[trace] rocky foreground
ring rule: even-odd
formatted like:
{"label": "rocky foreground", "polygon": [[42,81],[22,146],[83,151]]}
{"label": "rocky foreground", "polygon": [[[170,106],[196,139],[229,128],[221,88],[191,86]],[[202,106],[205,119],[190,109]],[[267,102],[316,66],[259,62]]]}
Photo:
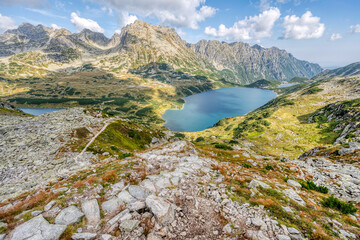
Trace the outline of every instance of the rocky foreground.
{"label": "rocky foreground", "polygon": [[[64,190],[73,194],[71,203],[63,207],[59,206],[54,200],[50,202],[42,209],[31,213],[34,218],[15,228],[5,239],[57,239],[65,232],[66,228],[86,219],[86,224],[71,235],[71,239],[114,239],[113,233],[117,234],[117,239],[219,239],[224,238],[235,239],[243,235],[249,238],[268,239],[289,239],[291,235],[301,237],[300,233],[295,228],[288,228],[269,217],[263,207],[251,207],[250,205],[232,201],[229,197],[229,192],[226,185],[221,183],[224,177],[216,170],[212,169],[211,164],[217,164],[215,160],[200,157],[194,148],[185,141],[176,141],[160,148],[137,154],[135,158],[126,160],[124,164],[133,164],[140,165],[146,163],[145,170],[149,175],[137,185],[126,182],[126,180],[115,183],[101,198],[102,188],[101,184],[95,188],[88,188],[81,194],[75,193],[74,189]],[[99,205],[99,198],[107,199]],[[50,224],[44,217],[50,219],[55,224]],[[134,177],[140,173],[133,172]]]}
{"label": "rocky foreground", "polygon": [[[240,176],[249,176],[251,171],[240,166],[235,167],[228,163],[222,163],[214,159],[203,156],[190,142],[175,140],[115,163],[95,166],[85,173],[76,174],[82,179],[74,183],[69,179],[46,189],[50,194],[42,205],[18,214],[13,220],[17,226],[11,231],[0,236],[0,240],[41,239],[145,239],[151,240],[162,239],[276,239],[281,240],[306,239],[296,225],[287,225],[270,215],[263,205],[251,204],[235,198],[237,189],[227,184],[227,180],[230,176],[236,179]],[[317,198],[306,196],[299,183],[290,179],[279,184],[269,177],[268,179],[253,173],[246,187],[252,196],[261,197],[265,191],[273,191],[282,192],[283,196],[293,204],[281,206],[287,212],[296,212],[298,207],[303,210],[309,206],[309,202],[317,203]],[[334,219],[327,218],[326,220],[341,239],[355,239],[359,236],[357,230],[350,228]],[[317,165],[307,161],[301,167],[294,162],[279,162],[280,169],[290,168],[294,177],[303,174],[310,165],[313,169],[326,167],[327,162]],[[0,207],[0,213],[10,213],[15,208],[23,203],[19,200]],[[341,180],[352,178],[351,169],[333,169],[335,174],[342,174]],[[327,183],[323,173],[314,171],[315,179]],[[265,160],[252,160],[247,161],[254,166],[260,166]],[[105,168],[105,172],[99,180],[94,177]],[[350,216],[355,222],[359,222],[358,214]],[[356,187],[354,198],[358,197]],[[351,197],[353,193],[347,192],[347,196]],[[26,200],[30,202],[32,198],[28,196]],[[226,171],[229,166],[233,172]],[[338,194],[335,188],[333,193]],[[248,153],[242,153],[249,157]]]}

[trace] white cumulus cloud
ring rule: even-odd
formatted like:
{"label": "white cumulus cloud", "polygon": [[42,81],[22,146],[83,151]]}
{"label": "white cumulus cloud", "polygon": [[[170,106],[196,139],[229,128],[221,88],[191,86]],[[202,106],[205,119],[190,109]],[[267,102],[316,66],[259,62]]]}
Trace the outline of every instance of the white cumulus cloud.
{"label": "white cumulus cloud", "polygon": [[7,16],[2,16],[0,13],[0,33],[2,33],[7,30],[9,29],[13,29],[17,27],[14,20],[11,18]]}
{"label": "white cumulus cloud", "polygon": [[55,24],[51,24],[51,28],[55,29],[53,30],[61,29],[61,27]]}
{"label": "white cumulus cloud", "polygon": [[121,18],[121,22],[122,26],[125,26],[133,23],[138,19],[137,16],[133,15],[128,14],[130,13],[123,12]]}
{"label": "white cumulus cloud", "polygon": [[164,24],[179,28],[186,27],[194,29],[198,29],[198,23],[205,20],[207,18],[212,16],[216,13],[216,9],[212,7],[205,5],[206,0],[159,0],[138,0],[134,1],[126,0],[92,0],[100,3],[105,3],[111,8],[118,11],[120,14],[124,12],[130,13],[142,17],[147,17],[154,18],[158,19],[160,24]]}
{"label": "white cumulus cloud", "polygon": [[341,34],[337,33],[333,33],[330,38],[331,42],[332,41],[338,40],[343,38]]}
{"label": "white cumulus cloud", "polygon": [[[137,16],[133,15],[130,15],[130,14],[126,12],[122,12],[120,15],[119,24],[121,27],[124,26],[128,25],[133,23],[138,19]],[[117,29],[116,31],[115,29],[115,33],[121,34],[119,33],[121,33],[121,29]]]}
{"label": "white cumulus cloud", "polygon": [[350,26],[350,29],[351,33],[360,33],[360,24],[358,24]]}
{"label": "white cumulus cloud", "polygon": [[228,28],[225,25],[221,24],[218,29],[210,27],[205,27],[205,33],[214,37],[223,38],[227,40],[243,40],[258,39],[262,38],[271,37],[274,24],[279,19],[281,14],[279,8],[271,8],[256,16],[246,17],[245,19],[235,22],[233,26]]}
{"label": "white cumulus cloud", "polygon": [[288,39],[294,39],[298,40],[303,39],[314,39],[322,37],[325,30],[325,25],[322,23],[320,23],[320,17],[313,16],[311,12],[307,11],[300,17],[293,15],[289,15],[284,18],[283,26],[285,29],[284,33],[283,38]]}
{"label": "white cumulus cloud", "polygon": [[80,31],[86,28],[94,32],[97,32],[104,33],[104,29],[100,27],[98,23],[96,21],[89,19],[79,17],[77,13],[73,12],[72,14],[71,12],[71,23],[74,24],[78,31]]}

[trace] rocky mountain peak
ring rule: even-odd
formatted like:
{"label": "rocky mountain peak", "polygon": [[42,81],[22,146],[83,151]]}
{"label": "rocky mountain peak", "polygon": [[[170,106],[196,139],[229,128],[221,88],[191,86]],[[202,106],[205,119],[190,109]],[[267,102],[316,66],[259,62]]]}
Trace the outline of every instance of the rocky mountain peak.
{"label": "rocky mountain peak", "polygon": [[265,49],[261,46],[257,44],[256,44],[251,47],[254,49],[262,50]]}
{"label": "rocky mountain peak", "polygon": [[167,26],[153,25],[152,24],[139,20],[137,20],[133,23],[128,25],[123,28],[120,35],[123,39],[126,36],[132,35],[138,39],[144,39],[163,40],[167,38],[171,38],[173,40],[182,42],[182,40],[178,34],[176,32],[174,28],[166,27]]}
{"label": "rocky mountain peak", "polygon": [[16,29],[14,29],[6,31],[6,33],[16,34],[17,35],[24,36],[29,39],[33,40],[37,40],[47,38],[49,37],[49,34],[52,30],[40,24],[36,26],[33,25],[29,23],[23,23]]}
{"label": "rocky mountain peak", "polygon": [[63,35],[67,36],[72,34],[70,31],[64,28],[59,29],[55,30],[56,35]]}
{"label": "rocky mountain peak", "polygon": [[107,38],[103,33],[95,32],[92,31],[88,29],[83,29],[80,33],[76,34],[75,33],[76,38],[85,42],[91,42],[96,44],[100,46],[105,46],[109,43],[110,39]]}

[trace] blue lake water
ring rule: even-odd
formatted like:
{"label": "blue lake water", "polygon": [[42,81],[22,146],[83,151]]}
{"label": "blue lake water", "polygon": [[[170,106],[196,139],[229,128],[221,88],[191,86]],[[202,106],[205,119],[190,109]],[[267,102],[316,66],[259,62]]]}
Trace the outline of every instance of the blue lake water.
{"label": "blue lake water", "polygon": [[179,110],[168,110],[161,116],[167,122],[163,125],[173,131],[180,132],[191,132],[200,131],[211,127],[222,118],[233,117],[245,114],[265,104],[272,99],[276,97],[276,93],[270,90],[251,88],[244,88],[234,87],[232,88],[226,88],[214,90],[189,96],[184,98],[185,102],[183,109]]}
{"label": "blue lake water", "polygon": [[281,84],[280,87],[282,88],[289,87],[299,84],[297,83],[287,83],[285,84]]}
{"label": "blue lake water", "polygon": [[21,108],[19,109],[26,113],[33,115],[40,115],[51,112],[56,111],[62,110],[65,108]]}

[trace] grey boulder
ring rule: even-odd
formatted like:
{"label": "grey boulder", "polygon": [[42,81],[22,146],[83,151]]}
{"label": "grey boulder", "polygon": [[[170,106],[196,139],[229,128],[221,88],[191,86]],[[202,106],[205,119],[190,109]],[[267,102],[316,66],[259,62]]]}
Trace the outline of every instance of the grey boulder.
{"label": "grey boulder", "polygon": [[171,203],[159,197],[153,195],[146,197],[146,204],[147,206],[155,216],[158,221],[162,224],[165,225],[173,222],[175,217],[174,209]]}
{"label": "grey boulder", "polygon": [[291,186],[297,189],[301,189],[302,188],[301,184],[296,181],[290,179],[286,181],[288,182],[287,183]]}
{"label": "grey boulder", "polygon": [[120,201],[124,203],[128,203],[135,202],[136,200],[132,195],[131,196],[127,190],[124,190],[120,192],[117,196]]}
{"label": "grey boulder", "polygon": [[139,225],[140,221],[136,220],[126,220],[122,222],[121,221],[120,228],[127,232],[131,232],[132,231]]}
{"label": "grey boulder", "polygon": [[56,224],[67,225],[79,222],[84,215],[77,207],[73,206],[69,206],[61,211],[57,216],[55,219],[55,222]]}
{"label": "grey boulder", "polygon": [[141,200],[145,200],[147,196],[151,195],[150,194],[150,192],[146,189],[142,188],[141,186],[135,185],[130,185],[128,188],[128,190],[130,194],[131,195],[137,199]]}
{"label": "grey boulder", "polygon": [[71,238],[74,240],[90,240],[95,239],[97,235],[96,233],[91,233],[86,232],[82,233],[77,233],[73,234]]}
{"label": "grey boulder", "polygon": [[249,184],[250,189],[251,188],[255,188],[260,187],[267,189],[267,188],[271,188],[270,185],[267,184],[261,181],[253,179]]}
{"label": "grey boulder", "polygon": [[102,210],[108,213],[112,213],[118,210],[120,207],[122,203],[123,202],[119,199],[117,198],[113,198],[109,200],[102,203],[101,208],[102,206]]}
{"label": "grey boulder", "polygon": [[299,204],[305,206],[305,202],[294,190],[290,189],[287,189],[283,190],[283,193],[289,198],[293,200]]}
{"label": "grey boulder", "polygon": [[86,219],[87,219],[87,223],[91,225],[95,225],[99,223],[100,221],[100,211],[98,203],[96,199],[91,199],[93,200],[89,200],[82,202],[82,210],[85,215]]}
{"label": "grey boulder", "polygon": [[15,240],[23,240],[27,239],[36,240],[57,240],[66,229],[66,225],[51,224],[45,220],[43,216],[40,215],[16,227],[10,235],[8,239]]}

